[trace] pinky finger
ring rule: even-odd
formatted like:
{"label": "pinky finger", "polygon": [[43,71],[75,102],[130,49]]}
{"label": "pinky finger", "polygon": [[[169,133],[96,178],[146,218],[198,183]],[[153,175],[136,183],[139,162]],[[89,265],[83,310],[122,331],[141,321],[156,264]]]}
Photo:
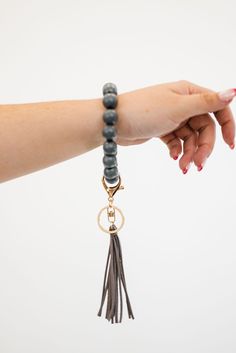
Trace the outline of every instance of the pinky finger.
{"label": "pinky finger", "polygon": [[159,137],[167,146],[169,150],[170,157],[176,160],[177,160],[182,151],[182,146],[180,138],[178,138],[173,132],[161,137]]}

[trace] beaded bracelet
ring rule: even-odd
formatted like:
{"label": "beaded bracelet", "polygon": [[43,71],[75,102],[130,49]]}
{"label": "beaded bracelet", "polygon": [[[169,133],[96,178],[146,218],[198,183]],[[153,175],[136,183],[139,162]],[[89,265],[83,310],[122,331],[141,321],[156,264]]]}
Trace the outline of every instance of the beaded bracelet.
{"label": "beaded bracelet", "polygon": [[[134,319],[134,318],[127,290],[123,264],[121,244],[120,243],[118,235],[118,231],[123,227],[124,221],[124,217],[122,211],[113,204],[115,194],[117,190],[124,189],[124,187],[121,183],[121,178],[118,170],[117,155],[117,145],[116,140],[117,132],[115,126],[117,122],[118,118],[117,112],[115,110],[118,104],[117,89],[116,85],[112,83],[106,83],[103,87],[103,104],[106,109],[103,115],[103,120],[106,125],[103,129],[102,133],[105,140],[103,147],[104,155],[103,160],[104,170],[102,179],[102,183],[108,195],[109,205],[102,208],[98,215],[98,224],[101,230],[110,234],[110,244],[108,252],[104,277],[101,304],[97,315],[101,316],[104,303],[107,295],[107,300],[106,319],[112,323],[117,323],[122,321],[123,308],[122,293],[122,288],[124,289],[128,313],[128,317]],[[101,216],[104,210],[107,210],[107,215],[110,225],[108,230],[101,225]],[[116,211],[121,215],[121,225],[117,228],[115,224],[116,216]],[[117,183],[115,186],[108,186],[107,183],[111,185]],[[118,319],[118,312],[119,314],[119,322]]]}
{"label": "beaded bracelet", "polygon": [[103,115],[103,119],[106,125],[102,130],[103,136],[106,140],[103,145],[104,155],[103,159],[104,169],[104,175],[105,179],[108,183],[113,184],[117,182],[119,178],[119,174],[117,166],[117,157],[116,159],[117,152],[117,148],[116,139],[117,133],[116,129],[114,125],[117,123],[118,117],[117,112],[114,110],[117,106],[117,89],[115,85],[111,83],[106,83],[103,88],[103,96],[104,94],[103,103],[104,107],[107,108]]}

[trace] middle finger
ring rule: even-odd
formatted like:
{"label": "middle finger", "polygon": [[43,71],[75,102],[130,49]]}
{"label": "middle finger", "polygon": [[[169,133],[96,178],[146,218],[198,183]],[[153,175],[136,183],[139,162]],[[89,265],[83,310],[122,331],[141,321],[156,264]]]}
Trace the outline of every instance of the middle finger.
{"label": "middle finger", "polygon": [[199,171],[202,169],[207,158],[208,158],[212,151],[215,143],[216,135],[216,127],[214,119],[209,115],[211,114],[203,114],[203,115],[192,117],[189,121],[189,126],[193,129],[197,131],[198,131],[198,138],[197,145],[198,147],[193,156],[193,161],[196,166],[197,166]]}

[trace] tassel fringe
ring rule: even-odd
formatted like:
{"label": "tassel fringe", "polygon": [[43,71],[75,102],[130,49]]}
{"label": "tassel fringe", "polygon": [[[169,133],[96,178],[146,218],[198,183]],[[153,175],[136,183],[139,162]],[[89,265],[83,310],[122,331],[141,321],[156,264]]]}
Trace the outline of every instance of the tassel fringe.
{"label": "tassel fringe", "polygon": [[[134,317],[131,306],[127,291],[124,270],[123,266],[122,251],[120,241],[117,233],[112,233],[114,234],[110,234],[110,244],[108,253],[104,278],[101,305],[97,315],[100,316],[102,315],[102,309],[107,295],[106,319],[112,323],[117,323],[122,321],[123,309],[122,290],[122,286],[125,293],[127,307],[128,313],[128,317],[134,319]],[[113,231],[118,228],[113,224],[108,229]],[[119,321],[117,320],[119,315]]]}

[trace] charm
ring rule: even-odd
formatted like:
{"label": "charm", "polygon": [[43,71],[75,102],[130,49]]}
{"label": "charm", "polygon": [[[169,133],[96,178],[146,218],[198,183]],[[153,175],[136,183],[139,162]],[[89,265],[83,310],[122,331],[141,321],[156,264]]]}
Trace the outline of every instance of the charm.
{"label": "charm", "polygon": [[[121,184],[121,179],[119,175],[119,181],[117,185],[112,187],[107,187],[107,186],[103,175],[102,181],[103,185],[109,196],[108,199],[109,205],[101,209],[98,215],[98,224],[101,230],[107,233],[110,233],[110,245],[106,262],[101,303],[99,311],[97,315],[102,316],[102,310],[107,294],[107,300],[106,319],[112,323],[117,323],[122,321],[123,310],[122,287],[125,293],[128,314],[129,318],[135,319],[134,317],[131,306],[127,291],[126,283],[123,265],[122,252],[120,241],[117,233],[124,226],[124,216],[120,209],[113,205],[113,197],[117,190],[125,188]],[[100,219],[104,210],[107,210],[108,221],[111,223],[109,230],[105,229],[101,224]],[[114,223],[116,219],[115,215],[115,211],[118,211],[121,217],[121,225],[117,228]],[[119,322],[118,319],[118,310],[119,312]]]}

